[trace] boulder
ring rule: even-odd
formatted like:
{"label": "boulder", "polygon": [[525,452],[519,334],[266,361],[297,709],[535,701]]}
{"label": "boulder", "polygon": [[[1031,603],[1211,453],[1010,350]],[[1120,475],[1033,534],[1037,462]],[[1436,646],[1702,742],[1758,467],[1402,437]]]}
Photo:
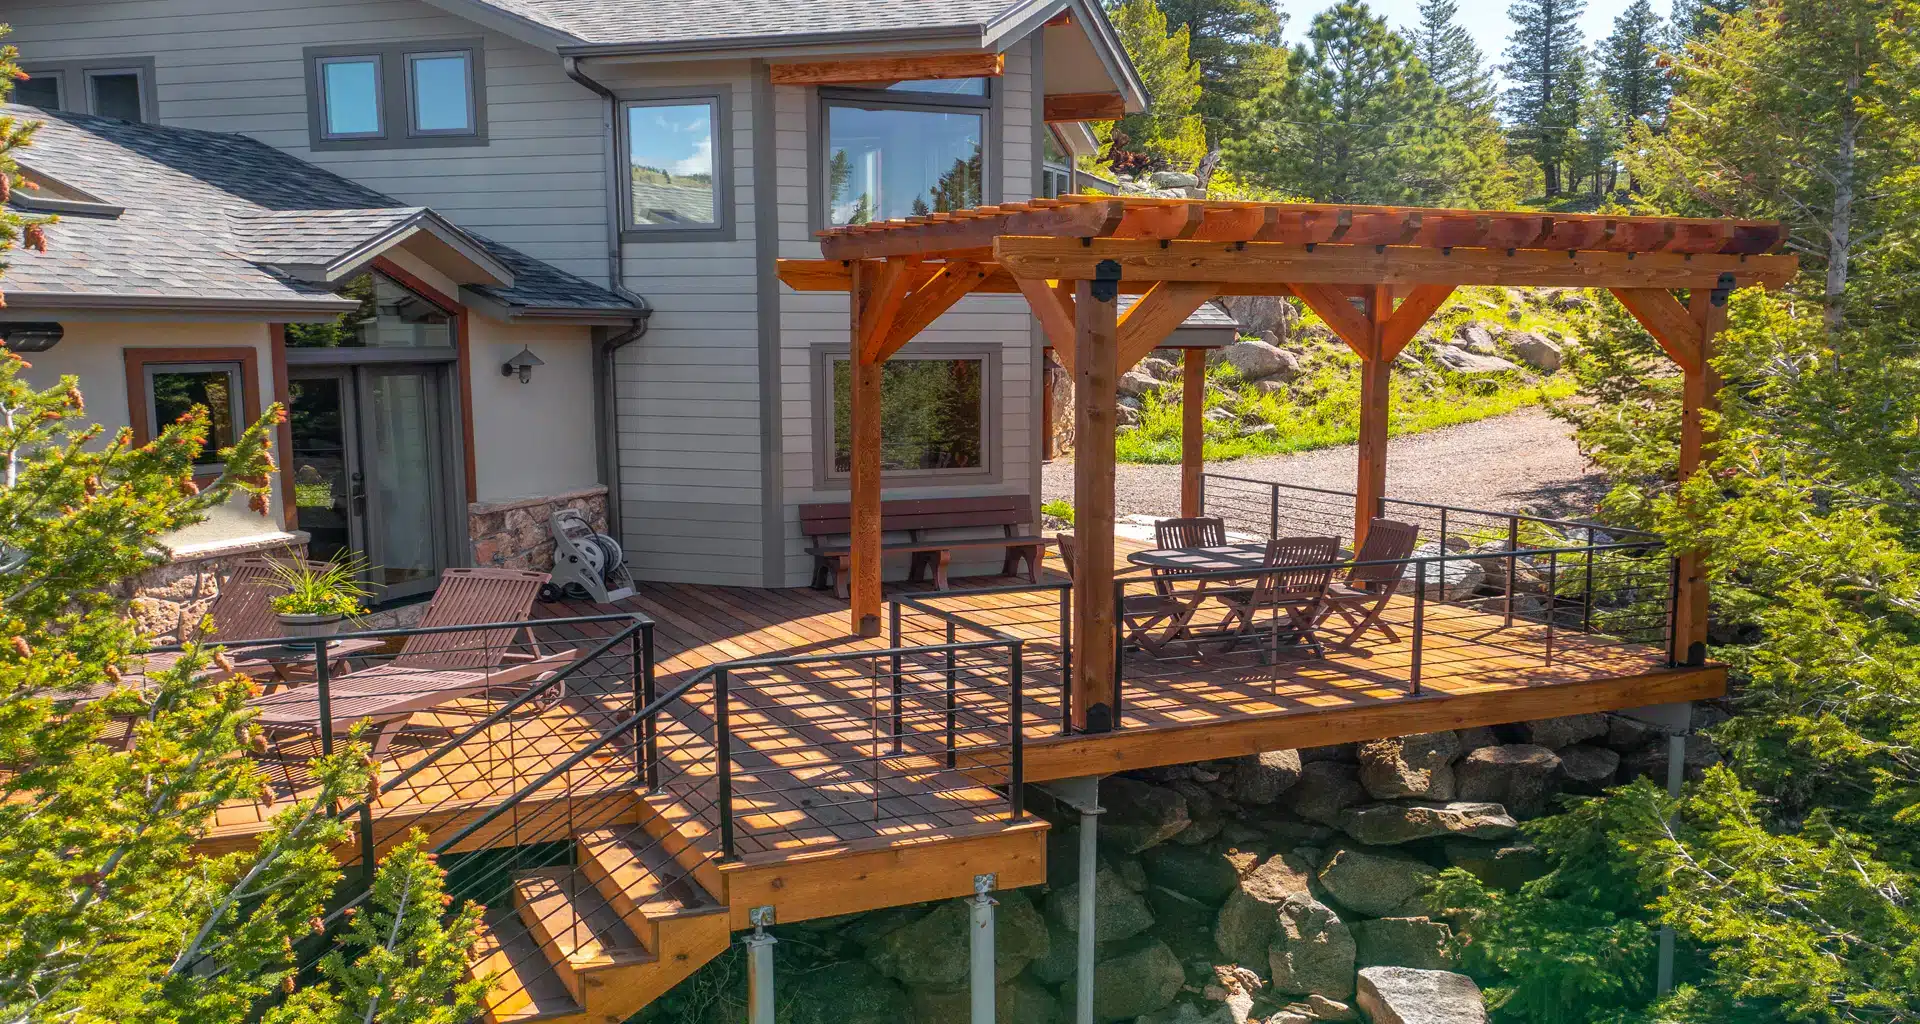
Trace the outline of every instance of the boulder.
{"label": "boulder", "polygon": [[1558,292],[1554,295],[1553,304],[1556,308],[1563,310],[1586,309],[1592,304],[1586,295],[1579,291],[1570,289]]}
{"label": "boulder", "polygon": [[1188,846],[1173,844],[1161,844],[1142,853],[1143,866],[1150,882],[1212,906],[1220,905],[1239,882],[1239,873],[1233,861],[1217,846]]}
{"label": "boulder", "polygon": [[1328,897],[1345,909],[1370,917],[1425,914],[1428,909],[1424,897],[1438,871],[1424,861],[1399,851],[1344,847],[1335,850],[1319,870],[1318,880]]}
{"label": "boulder", "polygon": [[1518,825],[1499,803],[1458,801],[1446,803],[1375,803],[1343,811],[1340,827],[1357,841],[1374,845],[1392,845],[1435,836],[1462,835],[1477,838],[1494,838],[1511,833]]}
{"label": "boulder", "polygon": [[[891,930],[867,947],[866,958],[871,967],[913,989],[948,990],[966,987],[969,971],[968,934],[970,926],[968,909],[963,900],[949,900],[936,905],[933,910],[915,921]],[[1000,894],[996,925],[996,976],[1004,981],[1021,972],[1029,963],[1048,952],[1046,925],[1023,891],[1011,890]]]}
{"label": "boulder", "polygon": [[[1095,875],[1095,941],[1108,942],[1123,939],[1147,930],[1155,923],[1150,908],[1141,894],[1128,885],[1117,872],[1103,865]],[[1077,880],[1053,889],[1046,898],[1045,909],[1048,917],[1070,935],[1077,935],[1078,923],[1079,884]]]}
{"label": "boulder", "polygon": [[1281,905],[1292,896],[1310,896],[1311,865],[1293,853],[1273,856],[1240,879],[1217,915],[1214,934],[1215,945],[1228,961],[1258,968],[1266,965],[1268,946],[1278,921]]}
{"label": "boulder", "polygon": [[1456,965],[1451,948],[1452,930],[1447,924],[1433,921],[1425,917],[1387,917],[1371,920],[1356,921],[1351,926],[1357,950],[1357,964],[1364,967],[1379,966],[1397,966],[1428,970],[1447,970]]}
{"label": "boulder", "polygon": [[[1103,949],[1094,972],[1093,1006],[1095,1019],[1106,1020],[1137,1017],[1157,1011],[1171,1004],[1184,985],[1185,975],[1181,963],[1165,942],[1151,936],[1141,935]],[[1070,1006],[1074,1000],[1074,981],[1070,978],[1062,988],[1062,1002]]]}
{"label": "boulder", "polygon": [[1523,841],[1453,839],[1443,842],[1442,849],[1450,865],[1468,871],[1486,885],[1508,891],[1516,890],[1526,883],[1544,875],[1548,869],[1545,859],[1535,847]]}
{"label": "boulder", "polygon": [[1063,928],[1049,916],[1045,921],[1048,943],[1046,953],[1031,963],[1026,974],[1044,985],[1057,986],[1071,979],[1077,970],[1077,934]]}
{"label": "boulder", "polygon": [[1274,750],[1240,758],[1235,761],[1231,794],[1232,799],[1241,804],[1264,805],[1273,803],[1301,780],[1302,766],[1299,752],[1294,750]]}
{"label": "boulder", "polygon": [[1137,853],[1172,837],[1191,823],[1185,799],[1176,791],[1120,776],[1111,776],[1099,783],[1099,803],[1105,810],[1100,822],[1100,831],[1103,842],[1126,853]]}
{"label": "boulder", "polygon": [[1176,171],[1156,171],[1148,175],[1147,181],[1156,189],[1183,189],[1199,187],[1199,179],[1195,174]]}
{"label": "boulder", "polygon": [[1330,999],[1318,994],[1309,996],[1305,1002],[1308,1014],[1313,1020],[1341,1022],[1357,1020],[1357,1014],[1349,1003]]}
{"label": "boulder", "polygon": [[1558,371],[1563,363],[1564,353],[1560,346],[1540,334],[1533,332],[1515,332],[1505,338],[1515,354],[1523,362],[1541,372],[1550,374]]}
{"label": "boulder", "polygon": [[1357,1004],[1371,1024],[1487,1024],[1488,1019],[1480,991],[1470,978],[1453,972],[1386,966],[1364,968],[1358,972]]}
{"label": "boulder", "polygon": [[1285,332],[1289,324],[1298,319],[1298,312],[1286,298],[1275,296],[1225,296],[1220,300],[1227,310],[1241,325],[1244,331],[1258,335],[1274,332]]}
{"label": "boulder", "polygon": [[1171,837],[1170,843],[1191,846],[1198,846],[1207,843],[1219,834],[1224,825],[1224,817],[1218,800],[1211,789],[1189,779],[1170,782],[1169,787],[1181,795],[1186,801],[1191,821],[1189,826]]}
{"label": "boulder", "polygon": [[1522,730],[1528,742],[1554,750],[1607,735],[1609,724],[1606,714],[1592,713],[1537,720],[1521,723]]}
{"label": "boulder", "polygon": [[1445,346],[1434,349],[1434,360],[1445,370],[1464,375],[1488,375],[1520,371],[1519,367],[1507,360],[1494,355],[1481,355],[1456,347]]}
{"label": "boulder", "polygon": [[1542,814],[1555,788],[1561,759],[1545,746],[1534,744],[1509,744],[1475,749],[1455,767],[1458,797],[1466,800],[1489,801],[1503,805],[1515,815],[1526,817]]}
{"label": "boulder", "polygon": [[783,1000],[791,1008],[787,1024],[893,1024],[912,1017],[907,995],[899,986],[861,960],[841,960],[813,970],[795,972],[783,978]]}
{"label": "boulder", "polygon": [[1356,950],[1355,941],[1349,929],[1331,909],[1306,894],[1287,897],[1279,907],[1278,924],[1270,940],[1268,961],[1272,972],[1271,987],[1275,992],[1299,995],[1315,993],[1337,999],[1347,999],[1353,995]]}
{"label": "boulder", "polygon": [[1578,744],[1559,751],[1561,771],[1567,789],[1577,793],[1597,794],[1614,782],[1621,760],[1619,753],[1605,747],[1585,744]]}
{"label": "boulder", "polygon": [[[1192,1004],[1182,1002],[1136,1018],[1133,1024],[1245,1024],[1245,1021],[1236,1021],[1226,1005],[1218,1005],[1205,1010],[1198,1008]],[[1261,1024],[1272,1024],[1268,1021]]]}
{"label": "boulder", "polygon": [[1628,715],[1611,713],[1607,716],[1608,728],[1604,741],[1609,748],[1621,753],[1628,753],[1639,749],[1665,736],[1665,731],[1653,724]]}
{"label": "boulder", "polygon": [[1163,382],[1140,370],[1134,369],[1122,374],[1117,384],[1120,394],[1140,396],[1157,391],[1163,386]]}
{"label": "boulder", "polygon": [[[1037,983],[1023,977],[1002,981],[996,987],[996,1020],[1029,1024],[1053,1024],[1062,1019],[1061,1007],[1053,995]],[[908,994],[912,1012],[911,1020],[918,1024],[971,1024],[971,992],[965,989],[951,992],[915,990]]]}
{"label": "boulder", "polygon": [[1138,407],[1132,407],[1121,405],[1116,408],[1116,424],[1121,427],[1134,427],[1139,425],[1141,418],[1141,413]]}
{"label": "boulder", "polygon": [[1360,764],[1360,781],[1369,794],[1378,799],[1412,797],[1445,801],[1454,797],[1454,781],[1451,764],[1459,752],[1458,736],[1450,730],[1376,740],[1361,744],[1358,753]]}
{"label": "boulder", "polygon": [[1208,956],[1212,954],[1211,936],[1217,917],[1217,906],[1201,902],[1170,888],[1154,885],[1143,894],[1155,919],[1155,933],[1171,941],[1177,938],[1198,936]]}
{"label": "boulder", "polygon": [[1170,360],[1156,357],[1148,357],[1140,362],[1135,369],[1157,380],[1166,381],[1178,379],[1181,374],[1180,368]]}
{"label": "boulder", "polygon": [[1352,763],[1357,763],[1357,743],[1345,743],[1301,748],[1297,751],[1303,765],[1310,762],[1325,761],[1334,761]]}
{"label": "boulder", "polygon": [[1499,745],[1500,741],[1492,727],[1478,726],[1457,731],[1460,752],[1462,756],[1480,747]]}
{"label": "boulder", "polygon": [[1474,354],[1491,356],[1496,354],[1495,339],[1494,335],[1487,325],[1477,322],[1462,324],[1456,331],[1452,343],[1454,347],[1462,348]]}
{"label": "boulder", "polygon": [[1299,359],[1293,353],[1263,341],[1240,341],[1224,348],[1224,359],[1236,369],[1243,379],[1251,381],[1275,377],[1290,380],[1299,373]]}
{"label": "boulder", "polygon": [[[1654,744],[1624,756],[1623,764],[1625,774],[1628,778],[1643,776],[1664,784],[1667,778],[1669,754],[1669,744],[1664,742]],[[1719,753],[1710,739],[1697,733],[1684,736],[1684,776],[1691,780],[1697,780],[1705,768],[1719,762]]]}
{"label": "boulder", "polygon": [[1295,814],[1313,821],[1338,826],[1344,810],[1366,799],[1366,792],[1359,779],[1359,766],[1342,761],[1310,761],[1302,765],[1299,781],[1285,792],[1283,801]]}

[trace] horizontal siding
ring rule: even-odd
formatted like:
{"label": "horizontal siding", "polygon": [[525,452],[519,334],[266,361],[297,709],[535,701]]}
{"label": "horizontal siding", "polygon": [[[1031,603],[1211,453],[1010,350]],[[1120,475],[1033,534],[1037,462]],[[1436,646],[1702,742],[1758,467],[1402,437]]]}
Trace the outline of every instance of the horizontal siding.
{"label": "horizontal siding", "polygon": [[[435,208],[462,226],[591,280],[605,283],[606,196],[603,101],[566,77],[556,56],[494,33],[416,0],[104,0],[7,4],[3,16],[26,61],[106,56],[152,56],[160,120],[167,124],[250,136],[406,202]],[[304,47],[477,37],[485,38],[488,143],[484,147],[432,149],[312,152],[309,146]]]}
{"label": "horizontal siding", "polygon": [[752,98],[749,67],[743,62],[725,62],[673,72],[649,71],[623,76],[604,71],[600,78],[618,93],[682,87],[719,90],[728,97],[731,119],[715,142],[729,145],[732,164],[734,239],[721,241],[639,242],[623,246],[625,286],[648,297],[654,308],[647,334],[619,354],[617,393],[624,541],[642,578],[758,585],[762,579],[762,459],[753,196],[754,171]]}
{"label": "horizontal siding", "polygon": [[[1000,355],[998,446],[994,453],[997,484],[902,485],[884,480],[886,497],[936,497],[988,493],[1027,493],[1031,488],[1033,376],[1032,318],[1023,300],[1013,296],[973,296],[939,318],[915,339],[916,347],[998,348]],[[810,501],[846,501],[845,487],[824,486],[815,479],[815,420],[812,351],[818,345],[847,345],[848,306],[845,294],[796,292],[781,288],[780,420],[785,549],[782,560],[789,586],[806,583],[813,567],[797,522],[797,507]],[[809,203],[814,153],[822,147],[806,133],[815,96],[811,89],[783,86],[776,90],[780,255],[790,258],[820,258]],[[1032,196],[1033,85],[1028,47],[1023,43],[1008,51],[1005,75],[996,85],[1003,97],[995,176],[1001,201],[1016,201]],[[889,577],[905,571],[905,559],[886,565]]]}

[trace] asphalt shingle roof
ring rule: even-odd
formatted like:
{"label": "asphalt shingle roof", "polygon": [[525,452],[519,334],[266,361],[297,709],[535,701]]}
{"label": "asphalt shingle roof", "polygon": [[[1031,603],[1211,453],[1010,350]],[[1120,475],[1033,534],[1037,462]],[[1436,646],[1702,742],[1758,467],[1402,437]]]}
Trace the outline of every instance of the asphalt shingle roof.
{"label": "asphalt shingle roof", "polygon": [[[47,230],[48,252],[15,250],[9,257],[0,289],[10,294],[169,300],[177,305],[235,302],[310,304],[333,294],[329,286],[299,280],[279,268],[329,264],[427,213],[244,136],[114,120],[82,114],[0,105],[0,113],[44,122],[33,144],[17,154],[21,165],[125,210],[116,217],[66,213]],[[467,231],[466,235],[514,272],[514,287],[473,289],[507,305],[556,309],[631,310],[636,306],[612,292]]]}
{"label": "asphalt shingle roof", "polygon": [[743,0],[706,0],[694,8],[663,8],[621,0],[483,0],[493,7],[573,36],[588,44],[640,44],[779,35],[873,32],[985,26],[1018,5],[1017,0]]}

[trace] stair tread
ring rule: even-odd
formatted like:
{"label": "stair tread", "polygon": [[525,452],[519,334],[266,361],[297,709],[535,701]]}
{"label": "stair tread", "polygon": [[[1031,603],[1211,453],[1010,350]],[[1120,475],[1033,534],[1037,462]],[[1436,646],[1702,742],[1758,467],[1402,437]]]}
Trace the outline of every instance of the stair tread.
{"label": "stair tread", "polygon": [[520,873],[515,879],[515,901],[535,938],[555,956],[564,958],[576,966],[609,961],[632,962],[652,959],[642,944],[590,878],[575,869],[560,867]]}
{"label": "stair tread", "polygon": [[603,829],[579,836],[583,853],[649,918],[724,909],[687,867],[675,860],[664,844],[640,831]]}
{"label": "stair tread", "polygon": [[494,908],[485,913],[478,937],[474,975],[495,977],[486,995],[487,1015],[494,1021],[530,1021],[543,1018],[576,1015],[583,1012],[525,922],[511,908]]}

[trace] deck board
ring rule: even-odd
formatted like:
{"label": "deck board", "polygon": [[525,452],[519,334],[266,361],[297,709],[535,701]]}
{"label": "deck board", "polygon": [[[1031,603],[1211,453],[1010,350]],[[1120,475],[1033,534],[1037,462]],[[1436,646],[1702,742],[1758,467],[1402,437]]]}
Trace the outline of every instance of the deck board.
{"label": "deck board", "polygon": [[[1545,626],[1522,620],[1506,625],[1498,607],[1471,611],[1448,605],[1429,605],[1419,696],[1412,691],[1411,597],[1396,597],[1384,618],[1401,632],[1396,643],[1374,634],[1352,651],[1315,658],[1299,651],[1175,652],[1158,660],[1130,651],[1125,664],[1121,729],[1103,736],[1063,736],[1057,592],[969,596],[967,588],[1014,583],[1007,578],[981,576],[938,594],[922,583],[890,587],[1024,640],[1026,778],[1033,781],[1349,738],[1541,717],[1562,703],[1581,710],[1713,695],[1725,688],[1722,669],[1669,669],[1660,650],[1556,631],[1552,665],[1545,659]],[[939,656],[913,661],[901,752],[890,749],[887,690],[861,667],[788,670],[776,681],[736,681],[733,704],[737,853],[760,858],[827,846],[979,829],[1007,820],[1006,797],[990,785],[1006,768],[1006,699],[990,687],[965,691],[954,716],[956,743],[973,749],[946,767]],[[827,592],[644,582],[616,608],[569,602],[536,606],[541,619],[636,610],[656,620],[657,693],[711,664],[741,659],[884,649],[888,641],[849,635],[846,605]],[[632,711],[632,695],[621,685],[572,694],[564,704],[504,721],[383,798],[376,809],[384,836],[420,818],[460,820],[453,810],[486,806],[551,768]],[[718,833],[711,694],[696,688],[660,732],[665,791],[649,801],[669,819],[699,823],[710,845]],[[570,792],[601,816],[639,771],[631,745],[622,741],[579,765],[538,794],[561,815]],[[259,831],[274,809],[262,804],[237,804],[221,810],[216,835],[231,840]],[[497,704],[477,697],[419,717],[420,724],[456,730],[477,721]],[[903,615],[903,645],[943,642],[945,622],[909,607]],[[543,643],[603,643],[611,628],[586,624],[544,629]],[[1005,678],[1003,652],[969,653],[963,679]],[[391,777],[422,758],[432,741],[399,744],[383,769]],[[1055,555],[1047,563],[1050,579],[1064,579]],[[283,797],[300,791],[297,777],[280,786]],[[1121,539],[1118,557],[1141,545]],[[958,640],[983,638],[962,627]]]}

